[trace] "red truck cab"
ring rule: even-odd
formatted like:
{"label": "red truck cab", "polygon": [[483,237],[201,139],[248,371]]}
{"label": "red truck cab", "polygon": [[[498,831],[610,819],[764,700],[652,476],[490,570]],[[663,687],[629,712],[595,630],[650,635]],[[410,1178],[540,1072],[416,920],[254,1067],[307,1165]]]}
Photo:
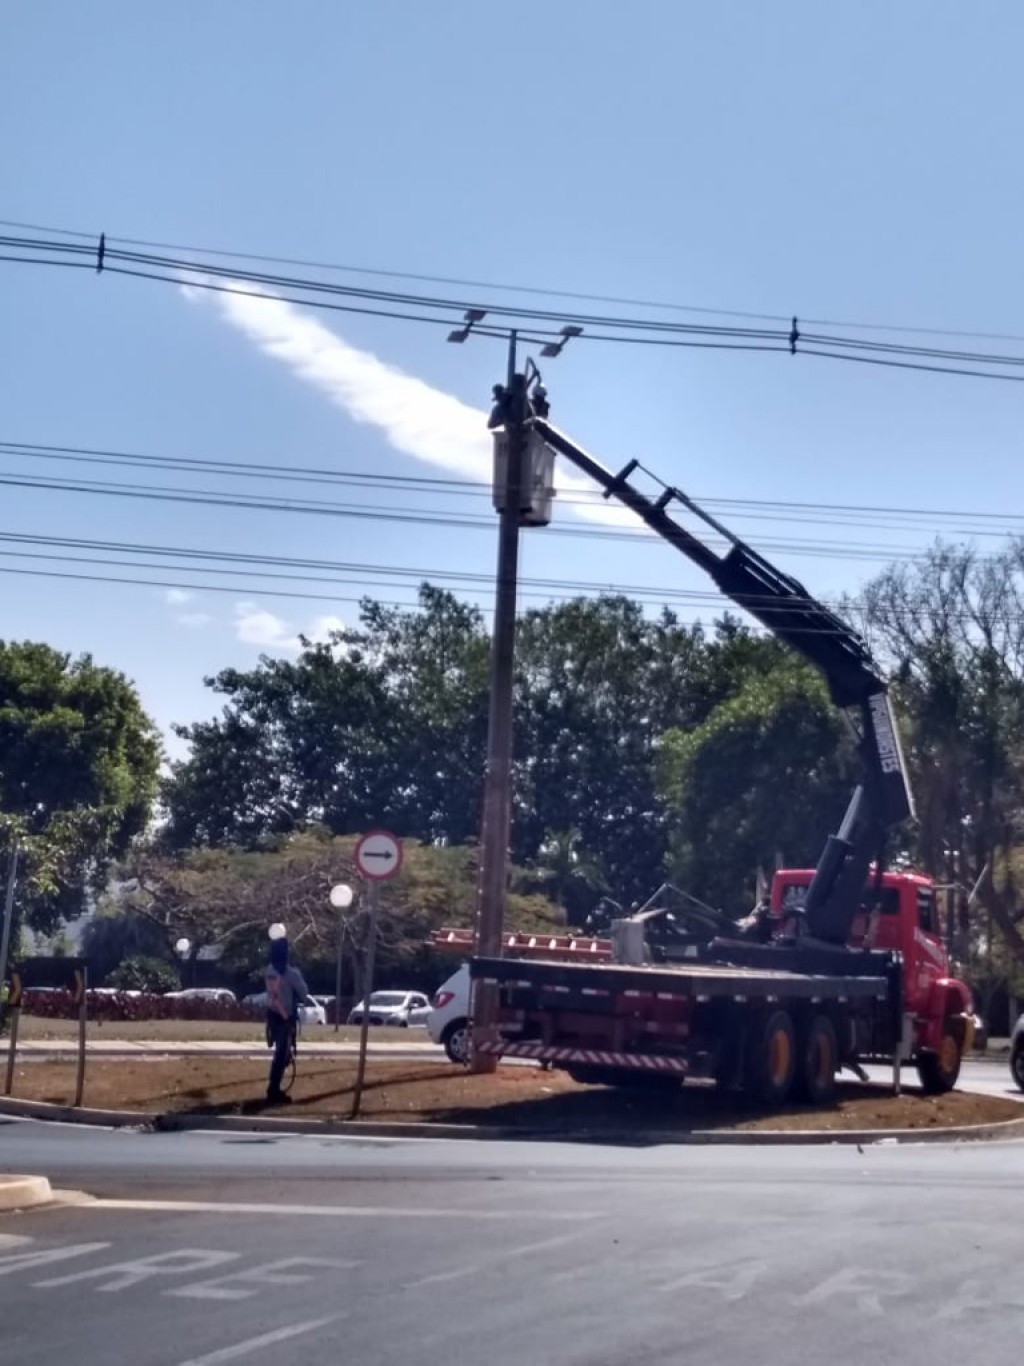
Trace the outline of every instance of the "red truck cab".
{"label": "red truck cab", "polygon": [[[903,961],[904,1012],[913,1022],[912,1046],[915,1053],[921,1049],[942,1053],[945,1022],[958,1020],[962,1027],[961,1051],[967,1051],[973,1044],[974,1025],[972,996],[966,985],[950,975],[948,955],[942,937],[934,883],[928,878],[913,872],[884,872],[877,910],[862,909],[853,922],[848,944],[851,949],[871,948],[899,952]],[[815,872],[809,869],[780,869],[774,875],[771,893],[771,918],[778,934],[787,934],[792,911],[799,908]],[[868,884],[873,887],[874,870]]]}

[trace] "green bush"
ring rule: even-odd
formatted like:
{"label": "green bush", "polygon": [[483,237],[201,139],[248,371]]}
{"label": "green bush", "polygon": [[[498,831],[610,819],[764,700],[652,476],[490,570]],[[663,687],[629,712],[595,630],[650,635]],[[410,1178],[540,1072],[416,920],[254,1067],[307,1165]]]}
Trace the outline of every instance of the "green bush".
{"label": "green bush", "polygon": [[147,993],[162,993],[175,990],[179,987],[178,974],[169,964],[158,958],[147,956],[136,956],[125,959],[107,978],[105,984],[122,991],[141,991]]}

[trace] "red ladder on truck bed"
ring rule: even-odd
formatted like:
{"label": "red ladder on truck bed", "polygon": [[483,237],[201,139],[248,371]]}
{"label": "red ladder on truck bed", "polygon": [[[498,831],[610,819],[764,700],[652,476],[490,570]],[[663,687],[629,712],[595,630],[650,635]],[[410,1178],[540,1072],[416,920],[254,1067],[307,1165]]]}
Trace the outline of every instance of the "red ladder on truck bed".
{"label": "red ladder on truck bed", "polygon": [[[612,956],[612,940],[583,936],[569,936],[521,933],[509,933],[502,936],[502,951],[513,957],[582,958],[595,961],[609,961]],[[460,928],[443,928],[433,932],[432,942],[435,947],[472,952],[474,945],[473,930]]]}

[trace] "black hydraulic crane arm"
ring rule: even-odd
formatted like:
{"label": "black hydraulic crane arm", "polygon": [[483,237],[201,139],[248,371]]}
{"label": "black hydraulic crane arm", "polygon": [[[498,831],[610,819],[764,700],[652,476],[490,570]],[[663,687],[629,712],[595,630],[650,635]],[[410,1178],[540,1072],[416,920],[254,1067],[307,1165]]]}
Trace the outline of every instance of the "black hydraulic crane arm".
{"label": "black hydraulic crane arm", "polygon": [[[886,829],[913,815],[913,802],[886,683],[862,638],[841,618],[813,598],[799,581],[784,573],[732,533],[679,489],[665,485],[653,500],[629,481],[640,465],[635,459],[614,475],[544,417],[534,415],[528,425],[549,445],[642,519],[656,533],[707,573],[723,594],[821,671],[835,705],[859,712],[859,748],[864,768],[864,782],[855,792],[839,833],[828,838],[804,907],[808,931],[814,938],[835,944],[846,943],[852,921],[862,901],[871,861],[880,869]],[[720,555],[669,513],[673,505],[681,506],[727,542],[728,549]]]}

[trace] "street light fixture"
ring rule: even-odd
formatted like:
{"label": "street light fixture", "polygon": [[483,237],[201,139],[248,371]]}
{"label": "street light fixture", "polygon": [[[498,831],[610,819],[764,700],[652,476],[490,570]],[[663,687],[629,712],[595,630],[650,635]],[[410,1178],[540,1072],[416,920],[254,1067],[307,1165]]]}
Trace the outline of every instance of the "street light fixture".
{"label": "street light fixture", "polygon": [[338,924],[336,964],[336,986],[334,1008],[334,1033],[338,1032],[340,1026],[344,924],[342,913],[352,905],[354,898],[353,889],[347,884],[336,884],[330,889],[329,898],[331,906],[339,912]]}
{"label": "street light fixture", "polygon": [[[191,941],[186,937],[181,937],[175,942],[174,949],[182,963],[181,979],[184,986],[185,981],[185,964],[187,963],[191,950]],[[194,972],[192,985],[194,986]]]}

